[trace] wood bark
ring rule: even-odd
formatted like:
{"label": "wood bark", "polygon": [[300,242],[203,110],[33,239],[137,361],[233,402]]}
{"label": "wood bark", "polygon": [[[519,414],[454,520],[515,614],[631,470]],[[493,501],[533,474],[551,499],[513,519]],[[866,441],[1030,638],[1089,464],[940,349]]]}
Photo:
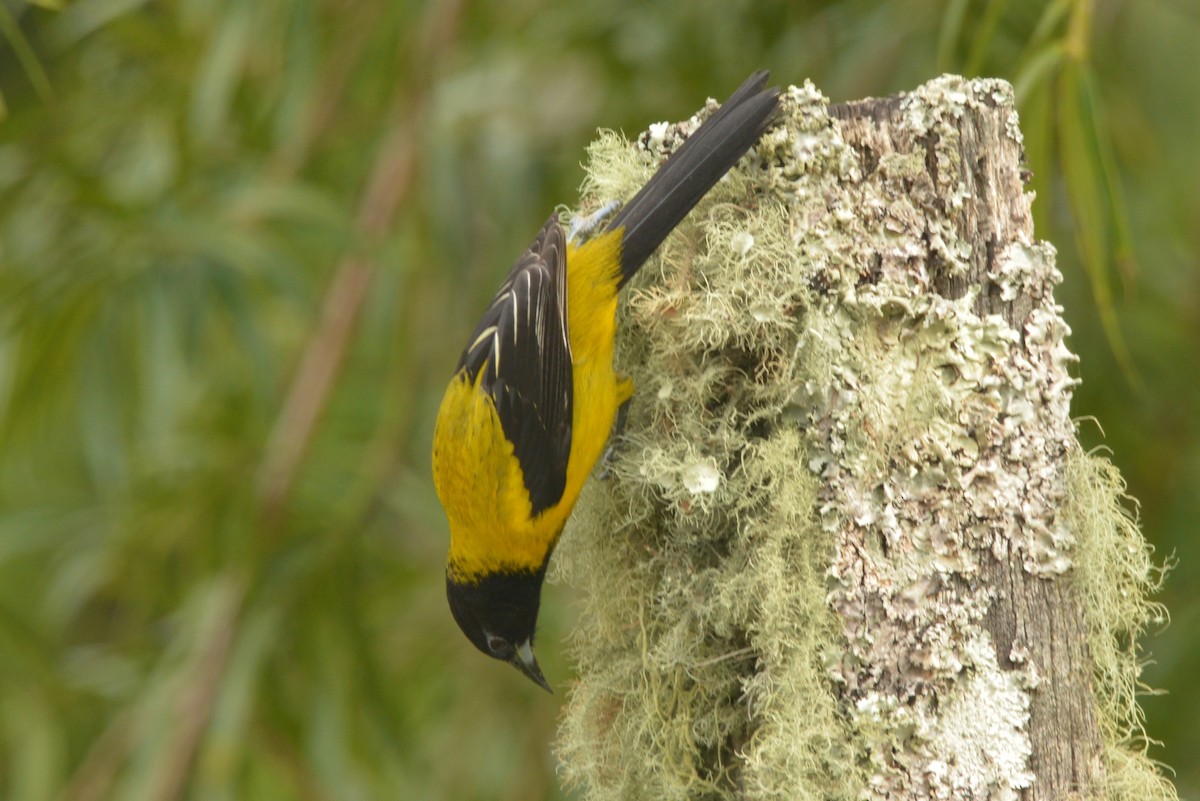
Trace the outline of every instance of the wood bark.
{"label": "wood bark", "polygon": [[[1021,795],[1028,801],[1097,797],[1104,773],[1101,740],[1091,682],[1093,666],[1088,650],[1083,611],[1070,581],[1047,577],[1027,569],[1017,550],[1007,544],[998,556],[989,552],[981,563],[977,584],[995,593],[983,623],[997,649],[997,660],[1006,670],[1021,669],[1010,657],[1010,646],[1021,643],[1029,662],[1038,666],[1044,683],[1029,695],[1030,770],[1036,779]],[[970,289],[976,291],[975,312],[981,317],[991,314],[1001,315],[1015,331],[1023,331],[1034,301],[1026,292],[1008,299],[995,278],[997,257],[1013,242],[1034,242],[1034,228],[1021,143],[1011,135],[1014,109],[1003,103],[976,106],[953,122],[958,138],[952,176],[940,175],[934,136],[904,124],[899,98],[869,99],[830,108],[845,140],[868,160],[880,153],[922,153],[930,187],[966,188],[961,210],[947,216],[961,241],[970,246],[966,269],[955,275],[935,274],[934,291],[949,298],[960,298]],[[939,257],[931,251],[926,258],[935,264]]]}

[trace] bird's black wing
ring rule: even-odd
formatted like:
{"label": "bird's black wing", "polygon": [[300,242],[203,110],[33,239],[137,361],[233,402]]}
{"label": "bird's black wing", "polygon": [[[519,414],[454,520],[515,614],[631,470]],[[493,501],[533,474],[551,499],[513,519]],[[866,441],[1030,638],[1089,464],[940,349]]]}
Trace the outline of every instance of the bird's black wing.
{"label": "bird's black wing", "polygon": [[779,89],[765,87],[770,75],[766,70],[751,75],[711,117],[707,119],[659,169],[610,222],[607,231],[623,229],[620,286],[628,281],[665,238],[710,189],[722,178],[759,139],[775,115],[779,100]]}
{"label": "bird's black wing", "polygon": [[566,235],[553,215],[510,271],[472,335],[457,367],[475,381],[482,371],[481,388],[492,397],[506,438],[512,443],[532,504],[533,516],[558,503],[564,490],[572,436],[573,376],[567,312]]}

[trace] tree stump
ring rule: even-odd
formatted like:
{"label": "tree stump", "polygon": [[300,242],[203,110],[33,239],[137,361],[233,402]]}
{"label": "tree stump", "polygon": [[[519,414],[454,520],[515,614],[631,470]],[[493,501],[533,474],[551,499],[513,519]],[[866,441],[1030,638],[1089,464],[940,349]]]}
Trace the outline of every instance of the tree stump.
{"label": "tree stump", "polygon": [[[1174,792],[1141,751],[1136,637],[1158,611],[1146,598],[1157,578],[1146,544],[1122,504],[1120,480],[1108,463],[1079,449],[1070,413],[1068,330],[1051,290],[1060,279],[1052,246],[1035,240],[1011,88],[1004,82],[946,76],[902,96],[832,106],[810,85],[785,92],[779,124],[673,235],[625,293],[617,364],[637,385],[625,428],[606,467],[607,480],[590,482],[556,557],[556,573],[583,591],[583,612],[573,646],[579,669],[559,737],[564,776],[592,798],[986,799],[1171,798]],[[593,146],[586,193],[592,205],[631,194],[698,121],[654,126],[632,148],[610,133]]]}

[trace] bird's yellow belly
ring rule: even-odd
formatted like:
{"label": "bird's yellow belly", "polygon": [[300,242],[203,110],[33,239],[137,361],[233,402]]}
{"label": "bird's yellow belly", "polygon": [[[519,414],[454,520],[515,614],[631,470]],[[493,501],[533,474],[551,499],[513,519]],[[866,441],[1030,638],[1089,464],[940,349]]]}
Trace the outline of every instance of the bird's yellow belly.
{"label": "bird's yellow belly", "polygon": [[436,424],[433,462],[435,485],[449,518],[451,537],[448,567],[457,580],[470,582],[490,573],[533,571],[543,566],[608,440],[618,406],[630,395],[630,385],[618,378],[612,366],[616,308],[616,281],[620,232],[612,232],[568,253],[568,322],[572,348],[573,374],[572,440],[563,495],[559,501],[531,520],[531,505],[524,478],[491,399],[464,376],[450,382]]}

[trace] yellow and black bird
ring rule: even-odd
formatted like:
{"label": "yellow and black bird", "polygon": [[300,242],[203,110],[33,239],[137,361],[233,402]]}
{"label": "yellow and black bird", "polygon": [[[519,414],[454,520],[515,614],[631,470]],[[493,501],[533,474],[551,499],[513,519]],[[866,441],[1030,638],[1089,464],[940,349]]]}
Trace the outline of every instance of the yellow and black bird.
{"label": "yellow and black bird", "polygon": [[778,90],[765,88],[768,72],[755,73],[669,158],[646,185],[614,215],[602,233],[575,246],[553,215],[512,268],[470,337],[439,409],[433,443],[433,478],[451,528],[446,576],[449,605],[457,624],[480,652],[512,664],[542,688],[550,689],[534,657],[533,640],[546,564],[585,481],[604,448],[619,406],[631,397],[632,383],[618,376],[612,365],[618,291],[713,185],[733,166],[764,132],[778,103]]}

